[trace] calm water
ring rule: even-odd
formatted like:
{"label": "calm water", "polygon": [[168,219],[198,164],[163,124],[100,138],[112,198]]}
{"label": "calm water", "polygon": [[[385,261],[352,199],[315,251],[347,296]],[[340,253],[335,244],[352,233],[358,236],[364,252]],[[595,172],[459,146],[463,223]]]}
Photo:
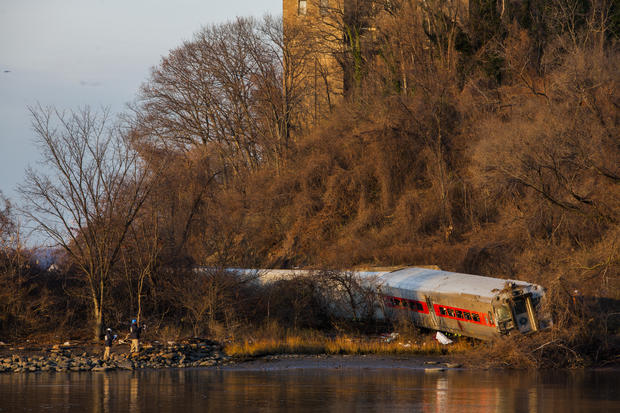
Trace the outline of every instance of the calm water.
{"label": "calm water", "polygon": [[225,412],[234,410],[250,412],[275,411],[351,412],[355,411],[406,412],[416,411],[425,412],[591,412],[620,411],[620,371],[569,371],[536,373],[526,372],[476,372],[455,370],[431,373],[410,369],[308,369],[269,371],[220,370],[194,369],[127,372],[0,374],[0,411],[104,412],[130,411],[135,412]]}

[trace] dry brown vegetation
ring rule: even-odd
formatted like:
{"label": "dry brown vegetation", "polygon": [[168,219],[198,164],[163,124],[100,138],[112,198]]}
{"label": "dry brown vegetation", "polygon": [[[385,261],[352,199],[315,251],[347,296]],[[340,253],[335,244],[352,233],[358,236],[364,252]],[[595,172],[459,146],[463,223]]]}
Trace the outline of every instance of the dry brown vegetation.
{"label": "dry brown vegetation", "polygon": [[449,347],[443,346],[429,337],[412,337],[401,335],[393,340],[387,341],[385,337],[377,336],[361,336],[342,334],[331,337],[317,330],[287,330],[272,324],[255,332],[251,336],[229,342],[225,346],[226,353],[235,357],[258,357],[266,355],[283,354],[372,354],[408,356],[415,355],[441,355],[446,354],[455,355],[469,352],[473,347],[470,343],[463,341]]}
{"label": "dry brown vegetation", "polygon": [[[258,327],[275,321],[290,329],[358,329],[361,323],[346,324],[328,315],[318,293],[330,278],[285,280],[263,289],[219,271],[197,275],[190,266],[349,268],[358,265],[436,264],[445,269],[536,282],[548,288],[555,325],[551,333],[499,340],[486,357],[509,365],[570,366],[605,363],[617,356],[619,327],[620,211],[620,126],[618,93],[620,12],[616,3],[604,0],[577,0],[518,2],[470,1],[470,14],[463,13],[461,1],[391,1],[379,7],[361,8],[347,19],[341,15],[329,24],[346,32],[345,43],[321,42],[295,27],[283,27],[277,21],[244,19],[206,28],[161,61],[145,84],[118,132],[140,156],[139,164],[148,180],[148,195],[127,224],[116,253],[103,255],[106,273],[84,278],[83,261],[69,254],[54,281],[15,282],[25,265],[12,266],[21,248],[5,241],[17,233],[8,211],[2,212],[3,265],[1,293],[11,297],[0,309],[0,332],[16,336],[42,327],[15,328],[18,319],[36,319],[38,312],[51,313],[49,320],[93,321],[84,311],[93,312],[91,278],[104,282],[96,290],[104,323],[122,327],[133,314],[141,314],[154,328],[148,333],[171,337],[193,333],[247,340]],[[322,53],[331,54],[344,77],[344,96],[327,94],[319,116],[306,106],[307,98],[317,93],[303,67]],[[117,225],[111,205],[95,198],[84,216],[97,219],[83,226],[84,233],[105,234],[96,223],[102,217]],[[25,298],[50,284],[50,300],[34,305]],[[66,249],[84,245],[85,239],[62,239]],[[126,199],[137,187],[129,185],[118,192],[119,199]],[[70,315],[54,313],[64,304]]]}

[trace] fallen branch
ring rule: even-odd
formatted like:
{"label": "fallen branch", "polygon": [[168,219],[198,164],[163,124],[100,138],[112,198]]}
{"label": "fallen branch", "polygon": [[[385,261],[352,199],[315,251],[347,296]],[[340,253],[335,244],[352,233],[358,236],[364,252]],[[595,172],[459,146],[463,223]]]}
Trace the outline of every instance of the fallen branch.
{"label": "fallen branch", "polygon": [[545,347],[550,344],[552,344],[558,341],[557,339],[555,340],[553,340],[542,345],[531,351],[531,353],[533,353]]}

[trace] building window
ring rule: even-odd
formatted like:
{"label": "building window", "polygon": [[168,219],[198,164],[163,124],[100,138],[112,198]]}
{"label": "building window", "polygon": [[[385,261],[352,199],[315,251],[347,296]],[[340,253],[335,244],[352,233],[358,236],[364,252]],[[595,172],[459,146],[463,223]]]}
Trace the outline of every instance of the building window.
{"label": "building window", "polygon": [[320,11],[321,15],[327,15],[329,11],[329,0],[320,0]]}
{"label": "building window", "polygon": [[307,11],[307,0],[298,0],[298,14],[301,15],[306,15]]}

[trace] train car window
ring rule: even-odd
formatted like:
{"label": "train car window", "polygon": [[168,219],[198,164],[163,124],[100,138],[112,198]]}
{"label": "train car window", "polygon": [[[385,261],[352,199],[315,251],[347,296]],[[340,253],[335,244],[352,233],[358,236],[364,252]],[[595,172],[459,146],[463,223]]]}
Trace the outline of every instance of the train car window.
{"label": "train car window", "polygon": [[519,300],[515,300],[514,303],[515,314],[519,314],[526,313],[527,311],[525,300],[521,299],[517,299]]}
{"label": "train car window", "polygon": [[423,312],[424,310],[423,306],[420,302],[416,302],[417,311],[419,312]]}
{"label": "train car window", "polygon": [[493,317],[491,312],[489,311],[487,314],[489,322],[489,324],[494,325]]}
{"label": "train car window", "polygon": [[448,314],[450,317],[454,317],[454,310],[449,308],[447,310]]}
{"label": "train car window", "polygon": [[440,313],[440,314],[445,316],[446,314],[446,309],[443,307],[439,307]]}
{"label": "train car window", "polygon": [[461,318],[461,319],[463,318],[463,314],[462,311],[458,310],[456,310],[455,313],[457,318]]}
{"label": "train car window", "polygon": [[467,311],[463,312],[463,314],[465,319],[471,321],[471,314],[468,312]]}
{"label": "train car window", "polygon": [[472,313],[472,317],[473,321],[478,322],[480,322],[480,318],[478,314],[476,313]]}
{"label": "train car window", "polygon": [[509,308],[506,306],[500,306],[495,309],[497,321],[499,323],[511,320],[512,318]]}

